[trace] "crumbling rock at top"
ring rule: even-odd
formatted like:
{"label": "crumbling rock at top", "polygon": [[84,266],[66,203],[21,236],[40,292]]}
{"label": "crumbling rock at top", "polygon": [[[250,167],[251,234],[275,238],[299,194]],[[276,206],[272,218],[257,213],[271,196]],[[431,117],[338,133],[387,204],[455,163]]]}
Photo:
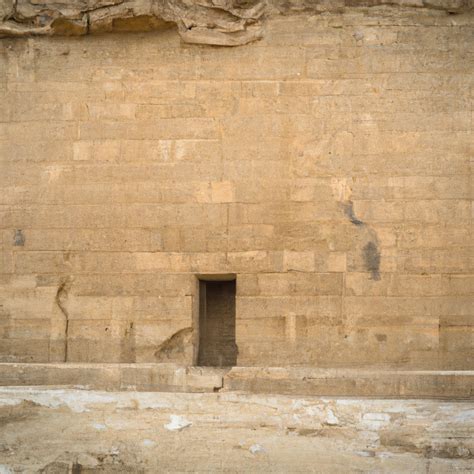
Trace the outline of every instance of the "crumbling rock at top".
{"label": "crumbling rock at top", "polygon": [[185,42],[218,45],[240,45],[259,39],[262,35],[262,24],[261,20],[266,8],[266,2],[259,0],[82,0],[59,1],[47,0],[0,0],[0,36],[61,35],[81,35],[113,31],[145,31],[163,29],[176,24],[181,36]]}
{"label": "crumbling rock at top", "polygon": [[304,11],[316,13],[331,11],[341,11],[348,7],[370,7],[384,5],[396,5],[408,7],[437,9],[453,13],[458,13],[473,9],[474,0],[67,0],[0,0],[0,37],[17,37],[37,35],[82,35],[113,31],[146,31],[163,29],[176,25],[182,39],[188,43],[228,46],[242,45],[260,39],[263,35],[264,18],[271,13],[283,14]]}

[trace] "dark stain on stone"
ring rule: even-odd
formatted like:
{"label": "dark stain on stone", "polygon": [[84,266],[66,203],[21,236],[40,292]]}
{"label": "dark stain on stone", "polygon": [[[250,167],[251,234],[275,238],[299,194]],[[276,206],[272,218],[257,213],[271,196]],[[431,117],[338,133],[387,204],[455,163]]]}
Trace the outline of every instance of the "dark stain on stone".
{"label": "dark stain on stone", "polygon": [[154,354],[157,361],[162,362],[172,361],[176,362],[181,360],[185,362],[186,356],[186,351],[191,345],[193,329],[190,327],[179,330],[158,346]]}
{"label": "dark stain on stone", "polygon": [[122,339],[121,352],[121,362],[126,363],[136,363],[136,335],[134,326],[134,322],[129,322],[125,330],[124,338]]}
{"label": "dark stain on stone", "polygon": [[[40,474],[53,474],[53,473],[57,474],[68,473],[68,474],[71,472],[70,467],[70,463],[63,461],[54,461],[49,463],[42,468],[37,471]],[[76,471],[71,471],[74,472],[78,472]]]}
{"label": "dark stain on stone", "polygon": [[363,221],[359,220],[355,215],[353,207],[353,203],[352,201],[348,201],[344,203],[343,202],[342,207],[345,215],[347,216],[351,223],[357,226],[361,226],[365,225]]}
{"label": "dark stain on stone", "polygon": [[456,439],[451,441],[445,442],[435,446],[425,446],[422,451],[424,457],[429,458],[438,457],[436,458],[453,459],[474,459],[474,449],[469,447],[458,439]]}
{"label": "dark stain on stone", "polygon": [[319,435],[321,431],[320,429],[308,429],[302,428],[297,430],[297,434],[300,436],[313,437],[315,437]]}
{"label": "dark stain on stone", "polygon": [[25,237],[22,230],[20,229],[16,229],[15,232],[14,237],[14,241],[13,245],[16,246],[24,246],[25,242]]}
{"label": "dark stain on stone", "polygon": [[83,472],[82,466],[80,463],[76,462],[75,461],[72,465],[71,469],[71,473],[74,474],[79,474],[82,472]]}
{"label": "dark stain on stone", "polygon": [[376,243],[370,241],[364,246],[363,251],[363,256],[366,268],[371,274],[371,278],[374,280],[380,280],[380,264],[381,256]]}
{"label": "dark stain on stone", "polygon": [[5,425],[13,423],[21,422],[31,418],[36,418],[38,414],[39,405],[37,403],[27,400],[23,400],[20,404],[16,405],[8,405],[0,407],[0,426],[2,430]]}
{"label": "dark stain on stone", "polygon": [[376,334],[375,336],[377,340],[377,341],[382,342],[386,342],[387,340],[387,335],[383,334]]}

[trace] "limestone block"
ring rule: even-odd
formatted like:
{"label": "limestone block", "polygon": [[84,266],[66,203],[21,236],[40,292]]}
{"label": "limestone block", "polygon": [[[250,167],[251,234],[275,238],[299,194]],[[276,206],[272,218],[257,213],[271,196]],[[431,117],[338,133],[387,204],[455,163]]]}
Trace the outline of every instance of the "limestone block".
{"label": "limestone block", "polygon": [[3,362],[12,362],[12,361],[29,363],[36,362],[48,362],[49,338],[21,339],[15,339],[9,338],[7,339],[0,339],[0,360]]}
{"label": "limestone block", "polygon": [[229,133],[222,138],[222,149],[227,161],[244,160],[278,161],[284,159],[287,145],[283,139],[277,136],[269,138],[264,136],[259,137],[259,140],[248,142],[246,142],[243,147],[241,140],[235,134]]}
{"label": "limestone block", "polygon": [[316,273],[290,272],[292,273],[266,273],[258,275],[239,275],[237,291],[240,296],[255,296],[259,295],[266,296],[293,295],[340,295],[342,291],[342,275],[333,273],[324,274]]}
{"label": "limestone block", "polygon": [[81,124],[79,131],[80,138],[85,140],[118,139],[122,138],[135,140],[148,139],[215,139],[217,136],[217,128],[215,122],[210,119],[201,118],[187,119],[175,118],[177,119],[156,119],[152,121],[143,123],[138,123],[134,121],[128,122],[107,122],[105,123],[90,121]]}
{"label": "limestone block", "polygon": [[211,392],[222,386],[222,370],[209,368],[188,368],[182,367],[172,364],[161,364],[158,366],[135,366],[125,365],[121,370],[121,389],[128,389],[144,391],[156,390],[163,391],[207,392]]}
{"label": "limestone block", "polygon": [[293,313],[298,314],[307,314],[325,321],[325,324],[333,323],[340,321],[341,303],[340,298],[333,296],[296,296],[286,297],[282,296],[276,297],[261,297],[240,297],[237,301],[237,311],[241,319],[263,318],[281,315],[285,315]]}
{"label": "limestone block", "polygon": [[283,258],[284,270],[289,271],[305,271],[310,272],[315,271],[315,260],[313,252],[302,252],[284,251]]}
{"label": "limestone block", "polygon": [[3,249],[1,253],[0,252],[1,273],[5,273],[4,274],[13,272],[13,253],[11,252],[7,252]]}
{"label": "limestone block", "polygon": [[77,361],[95,363],[104,362],[111,362],[121,360],[124,345],[122,340],[117,339],[106,341],[101,341],[99,345],[97,341],[92,341],[91,339],[76,338],[68,340],[68,361],[73,362],[79,362]]}
{"label": "limestone block", "polygon": [[46,122],[35,122],[31,123],[19,122],[14,122],[6,124],[2,123],[0,129],[0,136],[11,141],[12,143],[21,142],[20,138],[23,134],[23,137],[26,133],[30,140],[37,141],[41,141],[46,135],[52,140],[60,140],[75,139],[78,133],[76,125],[68,122],[52,121]]}
{"label": "limestone block", "polygon": [[257,274],[240,274],[238,279],[236,283],[236,296],[247,296],[258,295],[260,292]]}
{"label": "limestone block", "polygon": [[343,387],[345,392],[356,396],[371,395],[379,393],[391,394],[396,397],[408,398],[415,393],[430,397],[452,397],[455,393],[462,398],[468,395],[470,388],[467,376],[459,375],[447,372],[427,372],[365,371],[310,369],[289,369],[233,368],[224,378],[224,387],[228,390],[246,390],[270,393],[275,391],[297,393],[301,394],[305,393],[314,395],[320,393],[327,395],[334,394]]}
{"label": "limestone block", "polygon": [[284,316],[276,316],[257,319],[243,319],[238,322],[236,326],[236,335],[237,345],[242,340],[245,344],[258,342],[261,338],[261,334],[265,334],[265,339],[269,342],[271,342],[283,344],[286,338],[285,333],[286,321]]}
{"label": "limestone block", "polygon": [[347,254],[340,252],[331,252],[328,257],[327,265],[329,271],[338,272],[345,272],[347,268]]}
{"label": "limestone block", "polygon": [[282,271],[282,252],[252,251],[243,251],[241,252],[228,252],[227,255],[228,268],[233,272],[239,273],[243,271],[261,272],[276,271]]}

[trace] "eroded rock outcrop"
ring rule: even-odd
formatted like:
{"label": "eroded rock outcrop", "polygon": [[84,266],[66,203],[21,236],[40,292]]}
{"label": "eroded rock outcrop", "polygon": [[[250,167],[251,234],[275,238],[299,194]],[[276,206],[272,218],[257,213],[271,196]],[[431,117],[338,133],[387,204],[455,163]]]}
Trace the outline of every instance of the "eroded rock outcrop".
{"label": "eroded rock outcrop", "polygon": [[0,24],[0,36],[50,35],[54,34],[67,35],[81,35],[112,31],[146,31],[167,28],[176,24],[183,40],[187,42],[220,45],[235,45],[247,43],[262,37],[262,25],[260,20],[265,10],[266,2],[259,0],[240,1],[228,0],[206,0],[195,2],[184,0],[74,0],[67,3],[61,2],[38,2],[34,0],[4,0],[0,5],[0,14],[3,20]]}
{"label": "eroded rock outcrop", "polygon": [[369,7],[383,5],[396,5],[408,7],[440,9],[453,14],[473,9],[473,0],[269,0],[72,0],[67,2],[40,0],[0,0],[0,37],[12,37],[36,35],[82,35],[113,31],[144,31],[164,29],[176,25],[182,39],[189,43],[229,46],[242,45],[260,39],[264,33],[264,17],[271,13],[284,14],[291,12],[308,11],[315,13],[331,11],[342,11],[345,7],[354,6]]}

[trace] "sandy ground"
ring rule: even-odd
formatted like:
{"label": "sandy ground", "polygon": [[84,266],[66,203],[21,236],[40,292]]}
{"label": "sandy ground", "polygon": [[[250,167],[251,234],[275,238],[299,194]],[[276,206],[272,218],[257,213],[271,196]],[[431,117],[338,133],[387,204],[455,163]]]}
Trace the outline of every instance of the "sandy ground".
{"label": "sandy ground", "polygon": [[428,400],[379,400],[260,395],[233,392],[200,394],[133,392],[106,392],[53,388],[6,387],[0,389],[0,473],[21,472],[73,473],[94,472],[404,472],[474,472],[474,402],[448,402]]}

